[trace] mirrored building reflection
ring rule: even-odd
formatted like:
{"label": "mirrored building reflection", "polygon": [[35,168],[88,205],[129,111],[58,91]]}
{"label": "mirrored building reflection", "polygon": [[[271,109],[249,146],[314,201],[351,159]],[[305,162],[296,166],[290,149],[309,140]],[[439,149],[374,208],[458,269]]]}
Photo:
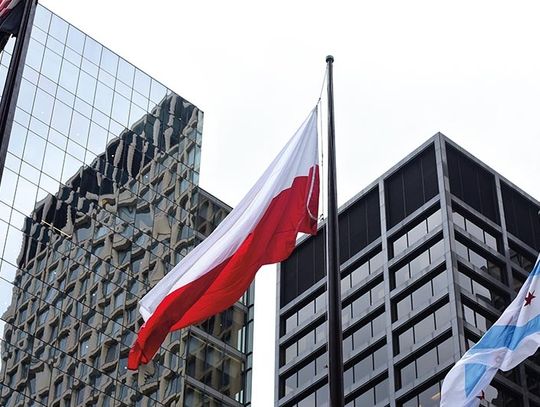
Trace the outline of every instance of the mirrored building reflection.
{"label": "mirrored building reflection", "polygon": [[[345,402],[347,407],[439,407],[442,381],[449,370],[465,351],[475,343],[496,320],[514,297],[532,268],[540,248],[540,203],[451,141],[438,133],[343,206],[339,214]],[[329,407],[326,350],[326,298],[324,225],[317,236],[306,238],[299,244],[292,256],[280,265],[278,288],[278,306],[276,372],[276,407]],[[485,391],[481,406],[540,406],[540,388],[537,383],[540,372],[540,357],[536,355],[509,372],[500,372]]]}
{"label": "mirrored building reflection", "polygon": [[[143,321],[137,311],[137,301],[215,227],[231,209],[198,186],[203,114],[198,108],[40,5],[34,5],[10,132],[0,188],[0,406],[250,406],[253,290],[249,290],[234,306],[196,326],[170,334],[153,361],[136,372],[127,371],[127,354]],[[0,80],[4,83],[15,42],[12,38],[0,55]]]}

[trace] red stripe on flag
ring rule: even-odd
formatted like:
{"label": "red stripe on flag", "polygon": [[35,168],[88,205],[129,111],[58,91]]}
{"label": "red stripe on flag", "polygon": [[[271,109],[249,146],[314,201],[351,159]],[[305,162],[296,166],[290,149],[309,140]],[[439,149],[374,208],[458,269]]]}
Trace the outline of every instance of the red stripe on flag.
{"label": "red stripe on flag", "polygon": [[[280,262],[287,258],[295,248],[297,232],[316,234],[317,221],[309,215],[318,213],[319,182],[318,166],[310,169],[309,175],[295,178],[291,187],[283,191],[273,199],[258,224],[232,256],[200,278],[180,288],[166,296],[152,315],[141,328],[128,357],[128,368],[134,370],[141,364],[148,363],[157,351],[168,333],[201,321],[226,309],[235,303],[247,289],[262,265]],[[313,171],[315,171],[315,182],[311,183]]]}

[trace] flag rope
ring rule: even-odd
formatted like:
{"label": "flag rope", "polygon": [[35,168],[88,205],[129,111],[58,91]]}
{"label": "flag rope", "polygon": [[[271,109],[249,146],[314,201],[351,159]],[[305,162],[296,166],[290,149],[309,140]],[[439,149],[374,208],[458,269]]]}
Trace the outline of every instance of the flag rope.
{"label": "flag rope", "polygon": [[324,152],[323,122],[322,120],[323,112],[322,98],[328,76],[328,67],[326,67],[322,82],[320,94],[317,102],[317,106],[319,111],[319,127],[320,151],[320,174],[321,196],[321,212],[318,219],[323,220],[326,214],[326,205],[327,183],[325,173],[325,169],[326,167],[324,161],[325,157]]}

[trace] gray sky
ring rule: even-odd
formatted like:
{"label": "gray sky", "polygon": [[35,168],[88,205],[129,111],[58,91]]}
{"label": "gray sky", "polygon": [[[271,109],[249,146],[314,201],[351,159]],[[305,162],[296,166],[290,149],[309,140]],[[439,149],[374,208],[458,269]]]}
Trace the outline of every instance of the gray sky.
{"label": "gray sky", "polygon": [[[539,3],[535,1],[365,1],[275,1],[142,0],[41,0],[43,4],[205,111],[200,185],[232,206],[236,204],[307,115],[318,100],[325,68],[325,56],[330,53],[335,56],[335,93],[339,200],[342,204],[439,130],[536,198],[540,198],[538,149],[540,136],[540,100]],[[260,272],[257,278],[253,402],[254,407],[273,407],[275,274],[270,266]]]}

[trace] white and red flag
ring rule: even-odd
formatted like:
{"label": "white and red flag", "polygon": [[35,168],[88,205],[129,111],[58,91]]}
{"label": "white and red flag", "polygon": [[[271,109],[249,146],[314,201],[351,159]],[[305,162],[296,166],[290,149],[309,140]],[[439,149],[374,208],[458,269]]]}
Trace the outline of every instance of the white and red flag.
{"label": "white and red flag", "polygon": [[157,351],[168,333],[199,322],[226,309],[236,302],[247,289],[262,265],[279,262],[287,258],[295,248],[297,232],[316,234],[319,192],[319,176],[317,138],[317,112],[315,108],[310,115],[252,188],[209,237],[196,247],[142,298],[139,304],[139,310],[145,321],[129,354],[128,369],[136,369],[141,364],[148,363]]}

